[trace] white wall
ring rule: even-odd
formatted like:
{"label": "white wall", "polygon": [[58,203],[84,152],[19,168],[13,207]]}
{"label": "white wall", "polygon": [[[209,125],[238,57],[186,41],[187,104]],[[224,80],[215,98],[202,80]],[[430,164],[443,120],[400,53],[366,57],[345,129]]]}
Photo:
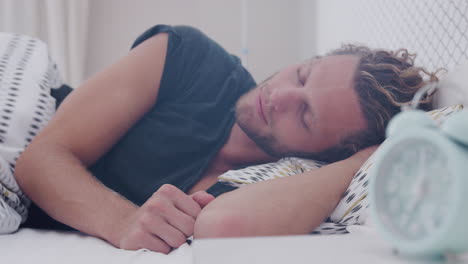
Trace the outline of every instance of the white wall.
{"label": "white wall", "polygon": [[[100,0],[98,1],[90,1],[89,33],[88,54],[86,61],[86,73],[88,77],[126,54],[133,40],[146,29],[155,24],[163,23],[168,24],[186,24],[198,27],[218,42],[230,52],[237,55],[241,55],[241,1],[223,0],[200,0],[196,1],[178,0],[137,0],[133,1],[125,0]],[[248,0],[248,45],[249,49],[248,62],[248,68],[257,81],[261,81],[285,65],[296,62],[302,58],[300,9],[306,0]]]}
{"label": "white wall", "polygon": [[[430,69],[441,67],[450,68],[468,59],[468,1],[464,0],[446,1],[442,0],[409,1],[403,0],[244,0],[247,2],[248,20],[247,32],[249,53],[248,58],[248,68],[258,82],[284,66],[339,47],[343,43],[361,43],[374,47],[389,49],[408,48],[410,52],[417,52],[419,57],[416,61]],[[126,54],[132,42],[141,32],[155,24],[161,23],[172,24],[186,24],[198,27],[216,40],[229,51],[237,55],[241,55],[242,31],[242,0],[89,0],[89,26],[86,56],[81,56],[85,62],[85,77],[92,75]],[[45,21],[34,23],[34,30],[20,30],[26,20],[34,21],[41,6],[39,0],[30,0],[29,4],[24,1],[12,0],[1,0],[3,15],[0,19],[0,29],[29,34],[42,31]],[[5,10],[7,6],[13,7],[13,3],[20,12],[16,13],[11,10]]]}
{"label": "white wall", "polygon": [[317,0],[300,0],[300,7],[299,15],[300,23],[299,29],[300,39],[300,55],[301,59],[308,59],[316,55],[317,55],[317,33],[318,27],[317,4]]}

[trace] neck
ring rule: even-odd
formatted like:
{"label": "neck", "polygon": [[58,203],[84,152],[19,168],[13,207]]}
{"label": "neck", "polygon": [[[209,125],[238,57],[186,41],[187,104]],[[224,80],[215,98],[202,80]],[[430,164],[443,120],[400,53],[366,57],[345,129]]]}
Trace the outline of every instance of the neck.
{"label": "neck", "polygon": [[262,163],[275,161],[278,159],[271,156],[266,153],[253,142],[238,125],[239,124],[235,123],[232,129],[228,140],[219,152],[216,158],[216,161],[232,169],[237,167],[249,165],[258,163]]}

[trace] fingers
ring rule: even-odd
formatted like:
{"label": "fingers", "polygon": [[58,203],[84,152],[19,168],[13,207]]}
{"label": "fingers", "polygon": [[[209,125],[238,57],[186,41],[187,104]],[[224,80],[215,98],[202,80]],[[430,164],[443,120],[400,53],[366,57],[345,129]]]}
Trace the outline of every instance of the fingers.
{"label": "fingers", "polygon": [[192,217],[178,210],[178,209],[174,207],[171,209],[167,210],[167,212],[163,213],[162,216],[170,225],[179,230],[187,237],[188,237],[192,236],[194,231],[195,219]]}
{"label": "fingers", "polygon": [[123,237],[120,243],[119,247],[123,249],[130,250],[136,250],[144,248],[153,251],[162,253],[167,254],[171,251],[172,247],[164,241],[158,237],[153,235],[144,229],[133,229]]}
{"label": "fingers", "polygon": [[[134,241],[144,238],[144,244],[137,243],[141,246],[144,246],[152,240],[142,234],[148,234],[163,241],[170,247],[177,248],[186,242],[186,237],[193,235],[195,221],[192,217],[185,214],[176,209],[169,201],[161,201],[162,197],[157,203],[147,205],[145,209],[139,217],[137,223],[135,230],[132,235]],[[189,235],[185,234],[186,231]]]}
{"label": "fingers", "polygon": [[209,203],[216,198],[212,195],[204,191],[200,191],[190,195],[191,198],[199,204],[201,208],[203,208]]}
{"label": "fingers", "polygon": [[138,242],[137,245],[156,251],[165,253],[170,251],[170,248],[177,248],[186,242],[186,238],[192,236],[194,231],[195,219],[201,211],[201,208],[205,206],[215,198],[213,196],[203,191],[195,193],[189,196],[174,186],[166,184],[162,186],[139,210],[140,212],[135,225],[136,232],[133,232],[133,241]]}
{"label": "fingers", "polygon": [[215,198],[205,192],[196,192],[193,196],[189,196],[174,186],[170,185],[164,185],[154,193],[152,197],[145,202],[136,212],[128,217],[128,225],[122,233],[119,240],[119,247],[127,249],[133,249],[146,248],[158,252],[169,253],[172,248],[177,248],[186,242],[186,238],[192,236],[194,231],[195,219],[201,211],[201,208]]}
{"label": "fingers", "polygon": [[165,197],[172,201],[175,207],[185,213],[195,218],[197,217],[201,210],[201,206],[196,202],[179,189],[176,187],[168,184],[164,184],[155,194],[160,195]]}
{"label": "fingers", "polygon": [[141,245],[137,248],[134,250],[144,248],[148,249],[152,251],[159,252],[164,254],[168,254],[172,249],[172,247],[166,242],[159,238],[148,233],[142,233],[142,234],[139,240]]}
{"label": "fingers", "polygon": [[154,230],[148,230],[148,232],[161,239],[168,245],[173,248],[177,248],[179,247],[186,242],[186,240],[187,236],[181,232],[181,231],[170,224],[163,220],[161,221],[157,221],[152,225],[147,227],[152,229]]}
{"label": "fingers", "polygon": [[146,215],[142,219],[142,224],[150,230],[152,230],[155,235],[160,235],[156,232],[159,225],[164,224],[158,219],[161,219],[166,223],[177,229],[188,237],[193,235],[193,231],[195,223],[195,218],[191,216],[186,214],[175,207],[171,200],[165,197],[160,197],[151,201],[146,205],[147,209]]}

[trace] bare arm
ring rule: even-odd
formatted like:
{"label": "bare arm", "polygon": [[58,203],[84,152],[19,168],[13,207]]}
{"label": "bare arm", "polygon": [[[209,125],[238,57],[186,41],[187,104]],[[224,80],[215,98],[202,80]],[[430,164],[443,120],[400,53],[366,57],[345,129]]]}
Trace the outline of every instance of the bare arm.
{"label": "bare arm", "polygon": [[354,175],[370,154],[374,151],[375,146],[362,151],[347,159],[323,167],[317,170],[283,178],[247,185],[219,197],[203,209],[196,221],[194,237],[199,238],[228,237],[259,236],[307,234],[323,222],[326,217],[333,211]]}
{"label": "bare arm", "polygon": [[[84,232],[107,240],[116,246],[128,249],[147,248],[164,253],[185,242],[185,236],[192,235],[195,218],[201,209],[198,203],[173,186],[164,186],[140,208],[103,185],[88,172],[87,168],[105,153],[153,106],[158,94],[167,48],[167,34],[159,34],[142,43],[123,58],[86,82],[67,97],[54,117],[47,126],[32,142],[18,160],[15,173],[20,186],[32,200],[53,218]],[[207,200],[205,196],[200,199]]]}

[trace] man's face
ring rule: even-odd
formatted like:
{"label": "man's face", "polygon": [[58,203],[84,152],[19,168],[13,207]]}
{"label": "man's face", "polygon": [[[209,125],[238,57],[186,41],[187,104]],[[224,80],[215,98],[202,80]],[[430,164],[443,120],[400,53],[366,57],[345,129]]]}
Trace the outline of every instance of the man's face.
{"label": "man's face", "polygon": [[318,153],[336,145],[349,134],[363,130],[367,125],[359,105],[358,97],[354,89],[354,77],[359,61],[358,57],[347,55],[337,55],[314,59],[298,64],[290,66],[277,73],[240,98],[236,106],[237,123],[254,142],[267,153],[273,156],[283,156],[293,153],[305,153],[309,154]]}

